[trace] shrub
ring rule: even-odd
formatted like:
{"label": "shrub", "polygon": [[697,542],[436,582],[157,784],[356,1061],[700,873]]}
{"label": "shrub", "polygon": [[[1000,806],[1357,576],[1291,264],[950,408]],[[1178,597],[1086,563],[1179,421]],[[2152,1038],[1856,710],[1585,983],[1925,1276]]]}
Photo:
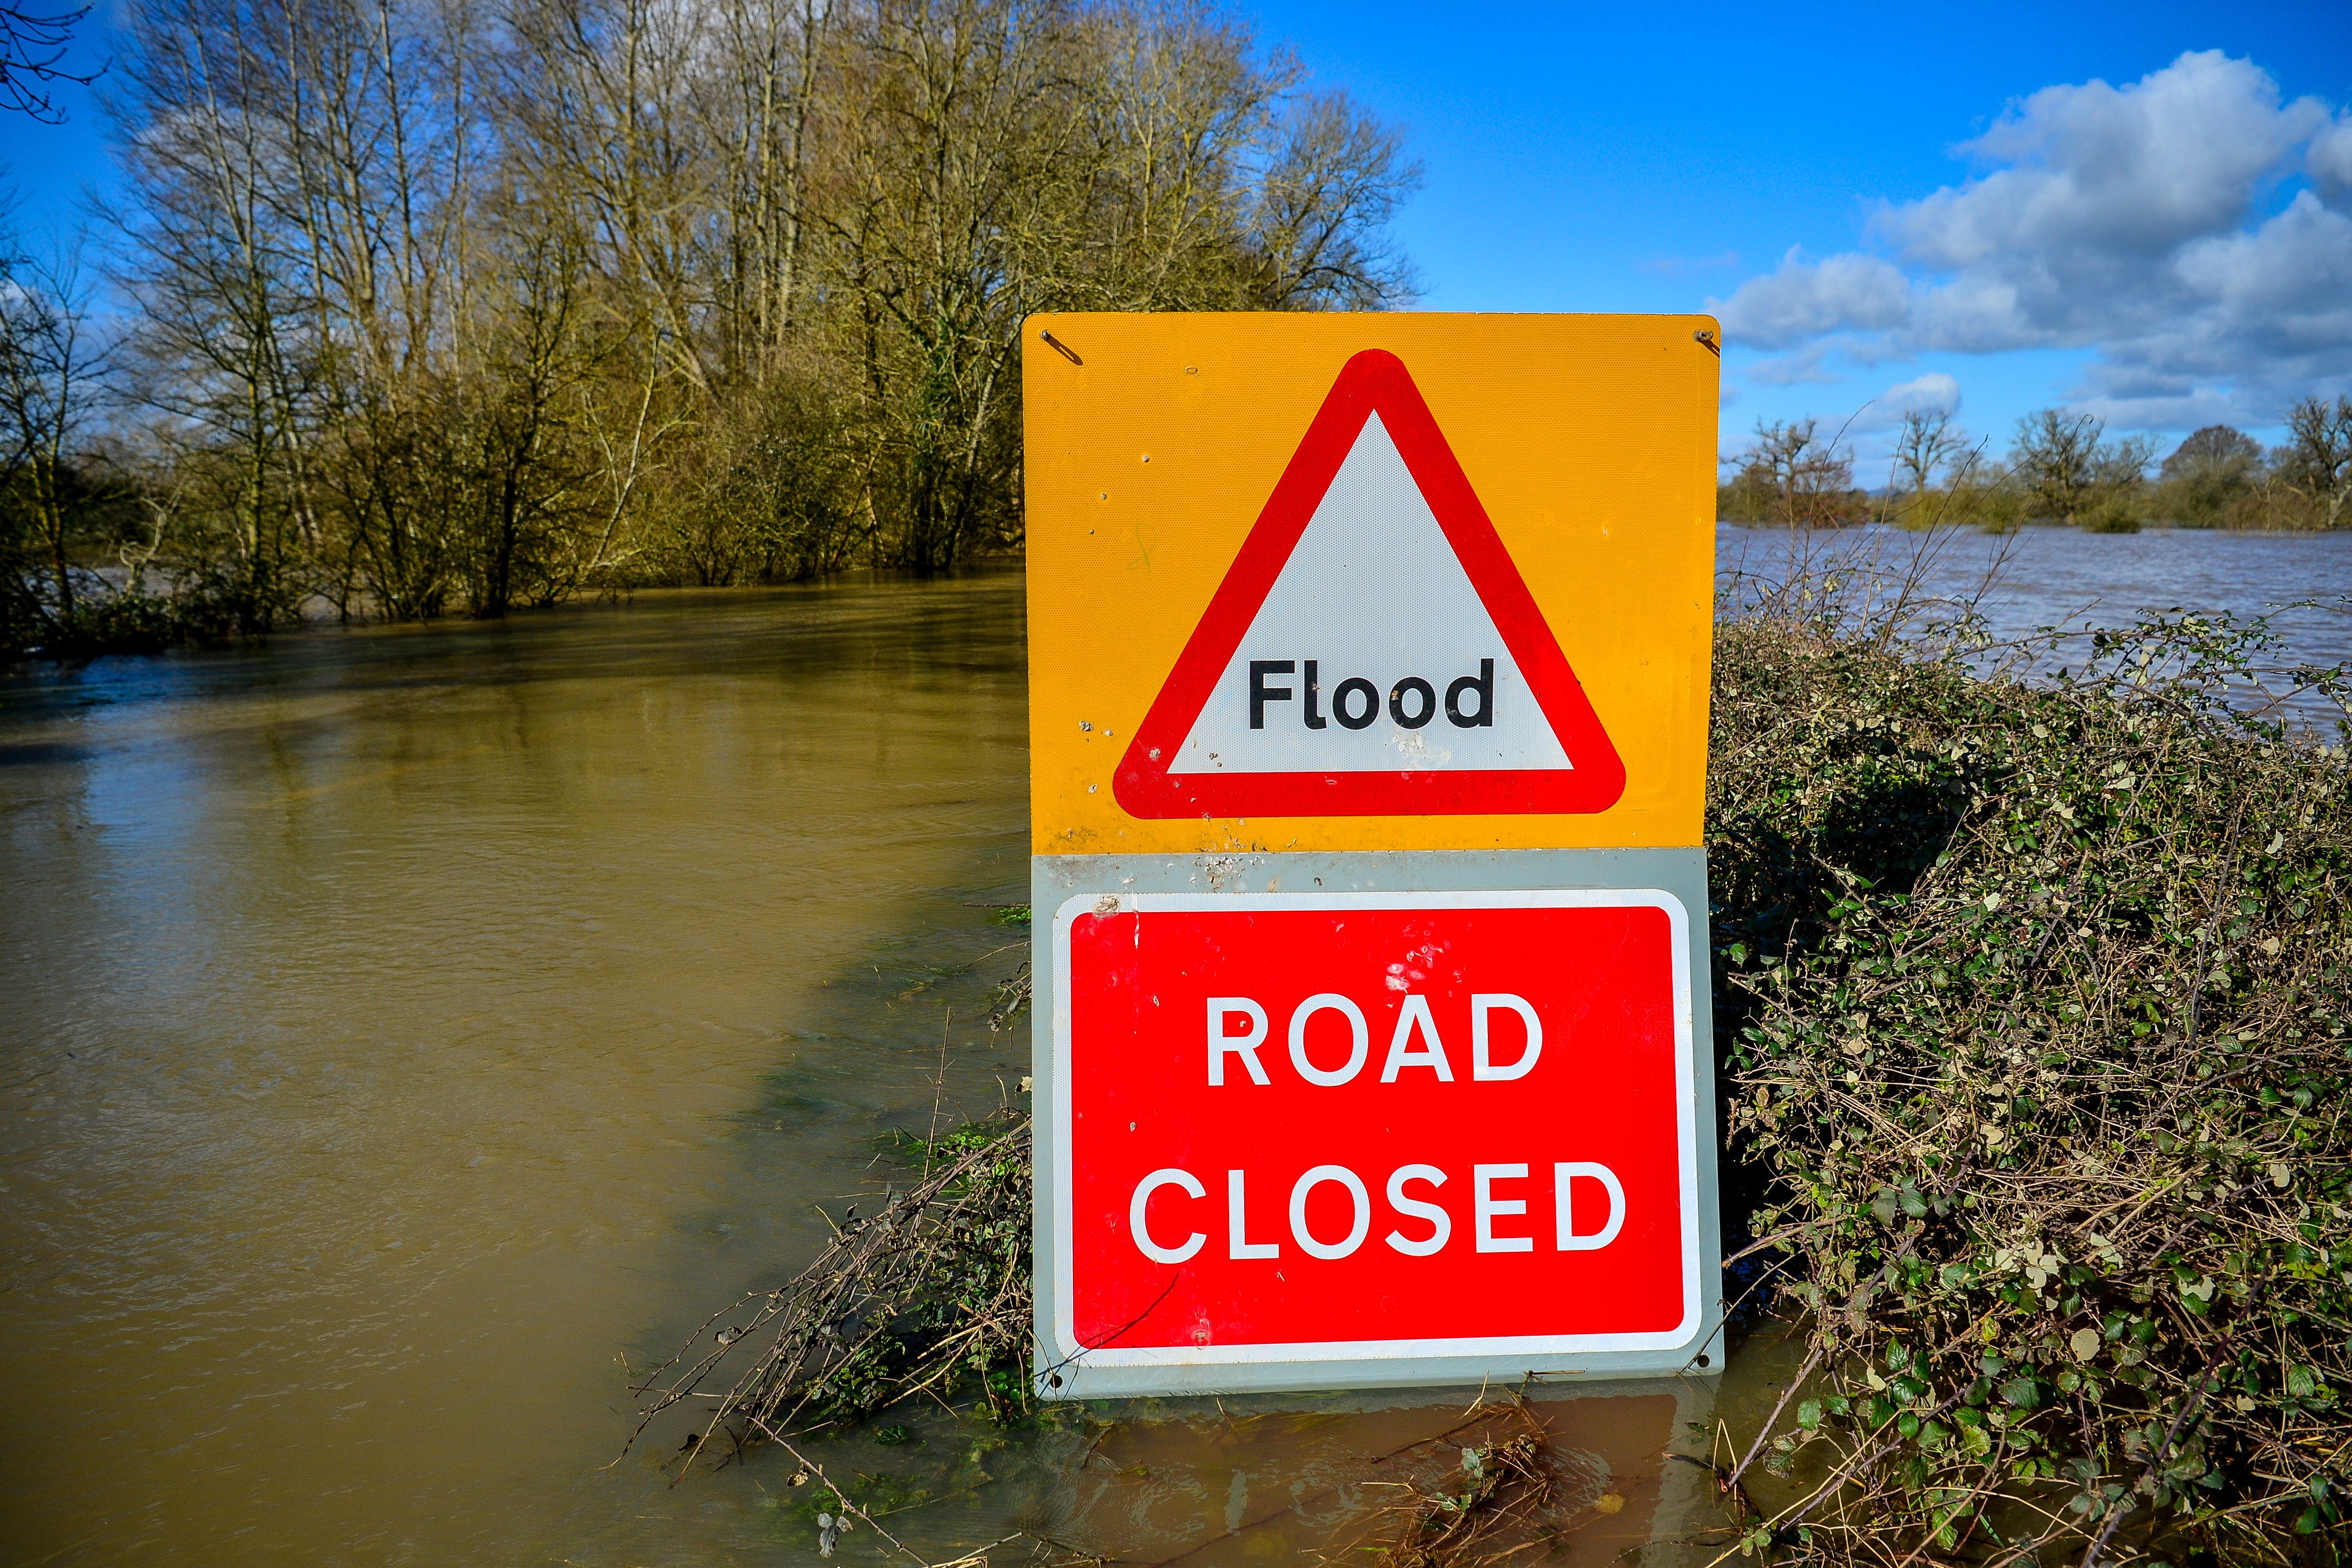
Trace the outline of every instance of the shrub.
{"label": "shrub", "polygon": [[[866,1216],[852,1207],[836,1225],[834,1239],[805,1269],[777,1289],[747,1295],[706,1321],[689,1343],[639,1383],[639,1432],[662,1411],[689,1400],[710,1402],[698,1435],[680,1455],[687,1468],[715,1440],[737,1446],[790,1431],[852,1422],[917,1396],[975,1399],[993,1416],[1009,1416],[1029,1407],[1031,1124],[1008,1110],[912,1146],[921,1169],[911,1184],[888,1188]],[[716,1397],[700,1392],[728,1361],[733,1381]],[[730,1360],[739,1347],[750,1364]]]}
{"label": "shrub", "polygon": [[2128,491],[2116,490],[2101,496],[2076,516],[2076,525],[2085,531],[2103,533],[2137,533],[2142,526],[2136,497]]}
{"label": "shrub", "polygon": [[[2264,647],[2261,629],[2192,618],[2103,639],[2088,669],[2053,686],[1975,679],[1957,658],[1916,658],[1788,619],[1731,627],[1718,640],[1709,823],[1727,1131],[1754,1194],[1752,1255],[1799,1316],[1809,1361],[1738,1468],[1774,1507],[1741,1529],[1784,1562],[2026,1561],[2059,1549],[2085,1563],[2210,1552],[2225,1562],[2281,1561],[2341,1528],[2352,1465],[2352,1140],[2344,1125],[2352,1056],[2352,800],[2343,751],[2227,710]],[[2309,678],[2341,704],[2342,671]]]}

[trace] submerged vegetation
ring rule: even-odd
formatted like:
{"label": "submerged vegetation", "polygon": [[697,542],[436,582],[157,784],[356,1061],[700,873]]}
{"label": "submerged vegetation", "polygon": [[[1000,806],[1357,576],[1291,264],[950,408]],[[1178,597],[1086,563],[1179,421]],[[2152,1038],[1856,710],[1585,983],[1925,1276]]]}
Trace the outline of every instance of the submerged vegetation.
{"label": "submerged vegetation", "polygon": [[916,1397],[970,1402],[999,1419],[1029,1408],[1031,1135],[1029,1120],[1007,1110],[910,1146],[918,1162],[912,1181],[887,1188],[866,1215],[852,1205],[835,1225],[833,1239],[806,1268],[782,1288],[747,1296],[705,1321],[689,1344],[642,1381],[636,1392],[646,1400],[637,1429],[672,1407],[697,1396],[740,1345],[751,1359],[735,1373],[683,1455],[688,1467],[716,1442],[723,1454],[743,1445],[859,1419]]}

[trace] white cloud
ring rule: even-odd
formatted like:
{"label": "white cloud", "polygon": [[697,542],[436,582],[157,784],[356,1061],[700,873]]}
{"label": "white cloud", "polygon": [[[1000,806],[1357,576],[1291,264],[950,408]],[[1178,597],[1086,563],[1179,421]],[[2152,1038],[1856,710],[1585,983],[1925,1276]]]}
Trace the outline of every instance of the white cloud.
{"label": "white cloud", "polygon": [[2190,238],[2234,226],[2244,218],[2258,185],[2328,120],[2326,108],[2312,98],[2281,107],[2276,83],[2253,64],[2210,52],[2183,55],[2171,65],[2120,90],[2100,81],[2046,89],[2023,100],[1963,152],[2010,166],[1915,203],[1882,207],[1876,225],[1911,261],[1934,268],[2010,268],[2021,255],[2056,269],[2105,269],[2129,257],[2159,258]]}
{"label": "white cloud", "polygon": [[1889,388],[1876,400],[1876,406],[1888,410],[1896,417],[1907,413],[1957,413],[1960,404],[1960,391],[1956,378],[1947,373],[1932,372]]}
{"label": "white cloud", "polygon": [[1764,348],[1784,348],[1832,331],[1888,329],[1905,324],[1911,311],[1911,284],[1899,269],[1879,258],[1859,254],[1838,255],[1820,263],[1806,262],[1794,247],[1786,254],[1779,269],[1742,284],[1719,310],[1727,331],[1744,342]]}
{"label": "white cloud", "polygon": [[2352,116],[2342,116],[2314,136],[2305,160],[2305,171],[2316,189],[2330,205],[2341,206],[2352,196]]}
{"label": "white cloud", "polygon": [[[2216,411],[2266,422],[2296,395],[2352,384],[2352,121],[2312,97],[2284,103],[2275,81],[2251,62],[2196,52],[2120,89],[2101,81],[2048,88],[2020,102],[1962,152],[1998,167],[1915,201],[1881,205],[1868,229],[1890,256],[1854,251],[1810,262],[1792,249],[1775,271],[1748,280],[1715,306],[1733,343],[1797,353],[1788,358],[1816,369],[1830,350],[1863,361],[1930,350],[1981,353],[2051,347],[2100,350],[2084,382],[2087,405],[2126,423],[2163,425]],[[2299,171],[2312,184],[2265,217],[2261,209]]]}
{"label": "white cloud", "polygon": [[1957,414],[1962,398],[1957,378],[1944,372],[1930,372],[1886,388],[1857,411],[1847,423],[1847,429],[1858,436],[1891,430],[1910,412]]}
{"label": "white cloud", "polygon": [[1831,355],[1843,346],[1838,339],[1824,339],[1812,341],[1793,353],[1754,363],[1746,369],[1743,378],[1753,384],[1768,385],[1788,385],[1802,384],[1832,384],[1843,379],[1843,374],[1830,368],[1827,363]]}
{"label": "white cloud", "polygon": [[2276,331],[2275,353],[2322,340],[2352,341],[2352,216],[2326,208],[2310,192],[2301,192],[2284,212],[2252,233],[2199,239],[2182,249],[2174,268],[2184,283],[2211,303],[2223,321],[2242,334]]}

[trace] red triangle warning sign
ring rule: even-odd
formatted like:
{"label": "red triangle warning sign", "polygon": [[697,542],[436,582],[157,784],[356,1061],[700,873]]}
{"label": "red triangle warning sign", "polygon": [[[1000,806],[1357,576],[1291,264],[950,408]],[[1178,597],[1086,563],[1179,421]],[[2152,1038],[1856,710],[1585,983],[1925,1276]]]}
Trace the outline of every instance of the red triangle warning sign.
{"label": "red triangle warning sign", "polygon": [[1610,808],[1624,791],[1624,765],[1402,361],[1385,351],[1365,351],[1346,363],[1127,751],[1113,782],[1119,805],[1136,817],[1594,813]]}

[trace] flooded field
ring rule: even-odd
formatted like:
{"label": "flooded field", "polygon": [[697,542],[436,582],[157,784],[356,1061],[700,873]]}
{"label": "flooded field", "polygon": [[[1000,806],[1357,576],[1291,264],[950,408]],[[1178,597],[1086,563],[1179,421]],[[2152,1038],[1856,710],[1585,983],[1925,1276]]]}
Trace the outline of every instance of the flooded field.
{"label": "flooded field", "polygon": [[[2079,668],[2089,648],[2088,628],[2130,626],[2139,616],[2224,613],[2243,622],[2266,617],[2275,647],[2254,654],[2259,665],[2333,665],[2352,658],[2352,530],[2321,535],[2156,529],[2126,535],[2096,534],[2068,528],[2032,527],[2004,536],[1953,528],[1927,535],[1879,526],[1810,532],[1722,524],[1717,527],[1718,579],[1746,578],[1750,585],[1785,581],[1791,573],[1848,576],[1855,584],[1851,604],[1866,615],[1905,597],[1926,605],[1930,619],[1971,610],[1990,637],[2005,645],[2025,645],[2028,668]],[[2288,713],[2327,734],[2341,713],[2308,692],[2284,705]],[[2273,673],[2265,681],[2274,694],[2290,686]]]}
{"label": "flooded field", "polygon": [[[886,1135],[929,1124],[944,1045],[949,1114],[1016,1093],[1027,1030],[991,1035],[986,1004],[1026,939],[991,909],[1026,896],[1022,580],[1002,574],[947,584],[648,597],[483,625],[310,633],[257,651],[189,655],[22,676],[0,691],[0,935],[8,1005],[0,1018],[0,1246],[6,1256],[0,1558],[11,1563],[761,1563],[810,1555],[815,1510],[773,1454],[668,1486],[667,1427],[624,1459],[632,1379],[737,1291],[788,1275],[824,1234],[814,1209],[887,1172]],[[864,1432],[819,1446],[830,1473],[883,1478],[898,1534],[943,1554],[1027,1527],[1143,1562],[1285,1557],[1380,1502],[1353,1488],[1370,1458],[1454,1465],[1463,1398],[1348,1412],[1335,1400],[1080,1412],[998,1432],[918,1417],[896,1445]],[[1579,1479],[1562,1493],[1602,1540],[1646,1531],[1675,1399],[1649,1390],[1558,1415]],[[879,1542],[854,1532],[845,1559],[878,1561]]]}
{"label": "flooded field", "polygon": [[[813,1255],[833,1203],[887,1172],[891,1135],[944,1114],[1017,1099],[1028,1034],[989,1030],[991,989],[1021,963],[1026,935],[996,910],[1026,897],[1022,580],[1002,572],[950,583],[652,596],[481,625],[307,633],[268,647],[21,675],[0,688],[1,1244],[5,1255],[0,1561],[28,1563],[757,1563],[810,1557],[815,1509],[773,1449],[673,1487],[663,1466],[684,1427],[660,1427],[625,1458],[633,1379],[738,1291],[779,1281]],[[1283,1562],[1365,1539],[1403,1479],[1435,1487],[1459,1468],[1467,1394],[1066,1407],[996,1430],[919,1413],[813,1448],[831,1474],[862,1478],[896,1533],[935,1559],[1025,1530],[1135,1563]],[[1715,1385],[1662,1383],[1543,1402],[1562,1563],[1600,1563],[1699,1518],[1701,1472],[1661,1458],[1711,1420]],[[2158,604],[2201,592],[2269,600],[2352,586],[2352,540],[2070,539],[2052,541],[2036,576],[2049,603],[2077,598],[2068,552],[2184,550],[2221,584],[2121,595]],[[1724,1383],[1727,1411],[1771,1398],[1778,1348],[1751,1342]],[[2320,617],[2313,654],[2342,657],[2341,623]],[[884,1560],[863,1531],[841,1543],[848,1563]]]}

